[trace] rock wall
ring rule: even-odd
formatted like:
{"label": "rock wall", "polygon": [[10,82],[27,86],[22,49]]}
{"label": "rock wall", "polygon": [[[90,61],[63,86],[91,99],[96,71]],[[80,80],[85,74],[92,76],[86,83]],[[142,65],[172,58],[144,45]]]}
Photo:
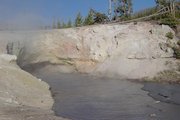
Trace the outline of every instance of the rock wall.
{"label": "rock wall", "polygon": [[[20,42],[20,50],[17,46],[11,51],[20,51],[18,52],[12,52],[18,55],[18,61],[21,66],[28,69],[33,69],[37,66],[44,66],[48,64],[54,65],[58,67],[61,72],[74,72],[76,71],[86,73],[92,73],[106,75],[108,74],[122,76],[135,79],[138,78],[147,77],[151,76],[151,77],[162,70],[171,69],[170,66],[173,66],[173,58],[174,52],[172,46],[177,45],[177,38],[175,37],[172,39],[167,38],[166,35],[169,31],[175,34],[173,30],[169,27],[164,25],[156,25],[149,23],[142,22],[135,25],[133,23],[122,25],[115,24],[111,25],[100,25],[76,28],[65,29],[59,30],[34,31],[23,33],[21,32],[11,33],[12,38],[10,38],[8,34],[8,39],[14,39]],[[166,62],[171,62],[171,65],[167,65]]]}

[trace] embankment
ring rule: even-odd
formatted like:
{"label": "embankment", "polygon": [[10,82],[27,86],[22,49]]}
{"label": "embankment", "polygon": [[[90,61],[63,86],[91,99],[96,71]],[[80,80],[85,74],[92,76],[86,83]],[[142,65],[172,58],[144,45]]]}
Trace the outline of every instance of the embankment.
{"label": "embankment", "polygon": [[[121,77],[131,79],[153,78],[156,75],[160,76],[165,70],[165,75],[169,71],[173,71],[173,75],[176,76],[175,82],[179,79],[179,60],[174,58],[174,52],[173,47],[177,46],[178,39],[175,35],[175,33],[169,26],[152,24],[147,22],[141,22],[136,24],[132,23],[127,24],[123,25],[104,25],[90,26],[78,28],[74,28],[57,30],[33,31],[29,32],[18,32],[0,33],[4,38],[10,40],[12,39],[16,41],[10,43],[8,47],[9,49],[9,53],[18,55],[18,62],[20,66],[27,70],[33,70],[37,66],[49,67],[54,66],[61,72],[70,73],[74,72],[87,73],[104,76]],[[167,36],[168,33],[172,34],[172,38]]]}
{"label": "embankment", "polygon": [[39,80],[30,74],[22,70],[16,65],[16,61],[17,57],[15,56],[4,54],[0,54],[0,120],[52,120],[50,119],[57,120],[65,120],[61,118],[55,117],[53,112],[51,109],[53,105],[54,101],[51,96],[51,94],[49,90],[49,85],[44,82],[40,80]]}

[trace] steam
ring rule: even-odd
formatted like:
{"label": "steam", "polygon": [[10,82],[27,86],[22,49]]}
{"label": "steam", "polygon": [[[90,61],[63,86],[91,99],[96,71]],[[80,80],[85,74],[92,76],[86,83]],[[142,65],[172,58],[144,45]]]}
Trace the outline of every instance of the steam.
{"label": "steam", "polygon": [[42,29],[43,26],[45,26],[44,21],[45,19],[39,15],[31,13],[22,13],[20,14],[11,16],[7,19],[6,17],[6,20],[0,20],[0,54],[3,53],[7,53],[19,56],[20,52],[22,52],[22,50],[25,46],[27,49],[27,46],[34,43],[33,41],[36,40],[38,40],[39,34],[40,33],[36,31]]}
{"label": "steam", "polygon": [[6,21],[1,22],[0,29],[3,30],[34,30],[41,29],[44,25],[45,27],[45,25],[43,17],[40,16],[35,14],[29,13],[23,13],[13,16],[11,16],[11,18],[6,20]]}

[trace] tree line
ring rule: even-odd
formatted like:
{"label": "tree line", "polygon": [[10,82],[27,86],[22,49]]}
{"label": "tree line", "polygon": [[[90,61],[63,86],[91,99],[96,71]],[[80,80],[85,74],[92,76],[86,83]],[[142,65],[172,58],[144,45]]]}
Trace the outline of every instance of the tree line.
{"label": "tree line", "polygon": [[139,12],[133,13],[133,4],[132,0],[111,0],[113,4],[112,3],[113,7],[112,8],[113,12],[111,17],[108,17],[105,13],[101,13],[92,9],[90,9],[86,17],[84,19],[80,12],[77,15],[73,23],[70,19],[67,23],[62,22],[62,24],[58,19],[55,23],[54,21],[52,27],[54,29],[68,28],[75,27],[79,27],[89,25],[98,24],[107,23],[111,21],[124,21],[133,19],[146,16],[150,14],[152,14],[156,12],[160,9],[164,7],[167,7],[170,11],[171,12],[164,15],[153,18],[152,19],[160,20],[161,22],[161,23],[170,25],[171,26],[175,26],[173,25],[179,24],[176,18],[178,18],[179,20],[180,14],[179,16],[180,12],[180,2],[177,0],[155,0],[156,4],[156,6],[152,8],[149,8]]}
{"label": "tree line", "polygon": [[63,22],[62,21],[62,24],[60,20],[55,21],[57,22],[53,21],[52,28],[55,29],[69,28],[74,27],[79,27],[88,25],[92,25],[97,23],[101,24],[99,23],[104,23],[108,20],[108,16],[107,18],[106,14],[98,12],[92,9],[90,9],[87,16],[84,19],[80,12],[77,15],[74,22],[73,23],[70,19],[67,23]]}
{"label": "tree line", "polygon": [[70,28],[74,25],[72,25],[72,22],[69,18],[69,21],[67,23],[63,22],[62,22],[59,20],[55,21],[54,19],[52,26],[52,29],[59,29],[66,28]]}

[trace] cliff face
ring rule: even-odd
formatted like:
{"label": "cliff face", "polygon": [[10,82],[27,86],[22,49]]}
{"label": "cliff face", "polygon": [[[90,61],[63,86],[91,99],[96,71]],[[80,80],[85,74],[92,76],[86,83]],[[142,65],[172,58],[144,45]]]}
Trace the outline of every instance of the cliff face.
{"label": "cliff face", "polygon": [[[101,25],[59,30],[40,31],[24,32],[6,33],[6,36],[2,35],[8,40],[12,39],[16,40],[13,45],[9,44],[10,48],[9,52],[18,55],[18,59],[20,66],[28,69],[32,69],[36,66],[43,67],[48,64],[55,65],[60,71],[65,72],[74,72],[76,71],[85,73],[85,72],[112,76],[116,75],[129,78],[140,78],[145,77],[152,76],[161,71],[169,69],[174,69],[174,62],[173,58],[174,52],[172,46],[176,45],[177,41],[174,31],[169,27],[164,25],[153,25],[149,23],[139,23],[135,25],[132,23],[124,25]],[[173,39],[166,38],[166,34],[170,32],[173,33]],[[8,34],[12,34],[10,38]]]}

